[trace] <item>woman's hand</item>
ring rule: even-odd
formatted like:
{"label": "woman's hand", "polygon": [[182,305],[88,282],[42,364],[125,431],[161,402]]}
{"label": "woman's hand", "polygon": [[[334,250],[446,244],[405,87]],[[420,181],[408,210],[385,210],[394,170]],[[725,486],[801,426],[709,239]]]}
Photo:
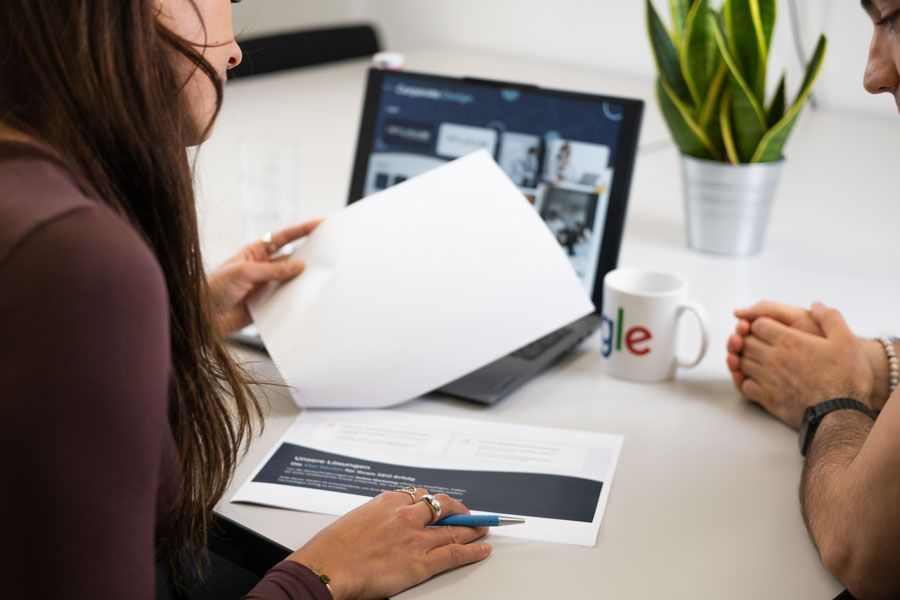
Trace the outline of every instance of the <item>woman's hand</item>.
{"label": "woman's hand", "polygon": [[321,220],[316,220],[291,227],[272,234],[272,244],[267,244],[261,240],[247,245],[234,256],[227,260],[214,272],[207,279],[213,305],[216,311],[216,320],[220,330],[225,335],[249,325],[252,321],[246,305],[246,300],[263,285],[273,281],[286,281],[302,273],[305,266],[301,261],[292,261],[285,257],[272,260],[270,256],[286,244],[308,235],[318,226]]}
{"label": "woman's hand", "polygon": [[[414,502],[408,492],[385,492],[346,515],[318,534],[308,543],[288,557],[331,579],[331,586],[336,600],[387,598],[416,585],[442,572],[482,560],[490,554],[491,548],[487,543],[473,543],[486,535],[488,528],[449,527],[427,528],[432,520],[432,510],[424,501]],[[445,494],[438,494],[434,497],[440,502],[443,516],[469,513],[465,506]],[[415,494],[419,498],[427,492],[419,488]]]}
{"label": "woman's hand", "polygon": [[805,332],[768,317],[758,317],[751,322],[748,334],[742,340],[738,368],[743,378],[739,388],[747,398],[759,404],[771,414],[795,429],[799,427],[806,408],[835,397],[848,396],[870,404],[874,377],[864,343],[852,333],[839,312],[817,303],[813,305],[808,314],[812,322],[821,332],[821,336]]}
{"label": "woman's hand", "polygon": [[[743,393],[743,386],[747,376],[740,367],[745,340],[751,333],[752,323],[761,317],[769,318],[802,332],[817,336],[824,337],[824,333],[807,309],[768,301],[762,301],[748,308],[734,311],[738,321],[735,332],[729,337],[727,345],[727,364],[736,388]],[[863,348],[873,375],[873,386],[870,398],[860,400],[869,403],[877,412],[882,409],[889,396],[889,367],[882,344],[876,340],[856,338]]]}

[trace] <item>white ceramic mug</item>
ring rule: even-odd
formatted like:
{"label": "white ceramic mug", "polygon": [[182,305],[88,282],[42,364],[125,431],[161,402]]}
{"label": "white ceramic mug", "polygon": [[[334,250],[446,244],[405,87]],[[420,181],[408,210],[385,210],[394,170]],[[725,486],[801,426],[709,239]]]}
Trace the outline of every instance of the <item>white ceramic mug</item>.
{"label": "white ceramic mug", "polygon": [[[705,356],[709,341],[709,328],[706,310],[699,304],[687,301],[687,284],[674,275],[648,270],[627,268],[612,271],[605,276],[601,333],[601,352],[606,372],[620,378],[645,382],[664,381],[673,378],[678,367],[687,368],[696,366]],[[692,312],[698,320],[702,337],[699,352],[693,360],[685,361],[677,356],[677,342],[681,317],[687,312]]]}

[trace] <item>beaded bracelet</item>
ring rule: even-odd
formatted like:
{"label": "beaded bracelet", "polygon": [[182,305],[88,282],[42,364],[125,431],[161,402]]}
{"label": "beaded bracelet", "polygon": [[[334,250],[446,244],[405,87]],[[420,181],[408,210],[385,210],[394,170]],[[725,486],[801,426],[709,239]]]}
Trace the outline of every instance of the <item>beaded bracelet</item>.
{"label": "beaded bracelet", "polygon": [[885,336],[881,336],[876,339],[883,345],[889,366],[889,394],[892,394],[900,382],[900,363],[898,360],[897,354],[894,348],[892,340]]}

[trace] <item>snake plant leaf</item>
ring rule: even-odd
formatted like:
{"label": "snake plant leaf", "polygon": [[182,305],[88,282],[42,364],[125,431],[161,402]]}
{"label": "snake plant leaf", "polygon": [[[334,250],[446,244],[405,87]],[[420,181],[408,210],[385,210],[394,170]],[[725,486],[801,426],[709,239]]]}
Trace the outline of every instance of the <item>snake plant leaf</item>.
{"label": "snake plant leaf", "polygon": [[701,106],[706,97],[711,82],[721,62],[712,29],[714,17],[708,6],[708,0],[697,0],[690,9],[687,15],[683,39],[680,48],[680,60],[685,80],[694,102],[694,106]]}
{"label": "snake plant leaf", "polygon": [[669,0],[673,24],[673,36],[677,45],[683,37],[683,33],[686,25],[687,14],[699,0]]}
{"label": "snake plant leaf", "polygon": [[719,120],[721,135],[727,158],[733,164],[739,164],[740,160],[734,140],[731,128],[731,106],[732,94],[731,90],[726,90],[724,94],[720,105]]}
{"label": "snake plant leaf", "polygon": [[683,77],[676,48],[672,39],[650,0],[646,0],[647,12],[647,25],[653,51],[660,77],[664,79],[680,100],[684,102],[691,102],[692,98],[687,85]]}
{"label": "snake plant leaf", "polygon": [[776,0],[759,0],[760,14],[764,37],[767,51],[771,48],[771,42],[777,17],[777,5]]}
{"label": "snake plant leaf", "polygon": [[715,36],[721,55],[728,69],[731,82],[732,98],[732,130],[740,158],[744,161],[749,161],[768,128],[765,111],[738,67],[736,59],[731,53],[720,28],[717,24],[714,29]]}
{"label": "snake plant leaf", "polygon": [[783,74],[767,112],[767,123],[770,128],[774,126],[784,115],[786,104],[786,78]]}
{"label": "snake plant leaf", "polygon": [[657,77],[657,96],[661,110],[677,145],[683,153],[699,158],[720,160],[721,155],[706,133],[692,117],[690,108],[681,100],[668,84],[663,77]]}
{"label": "snake plant leaf", "polygon": [[669,0],[673,26],[673,35],[675,39],[678,43],[682,38],[685,27],[688,8],[689,0]]}
{"label": "snake plant leaf", "polygon": [[756,98],[763,98],[765,94],[765,85],[768,48],[765,39],[759,0],[726,0],[722,9],[728,35],[729,48],[741,73],[749,84]]}
{"label": "snake plant leaf", "polygon": [[701,126],[705,128],[717,118],[717,110],[722,94],[727,73],[727,67],[719,58],[718,63],[718,68],[708,88],[706,97],[700,107],[698,115],[698,119]]}
{"label": "snake plant leaf", "polygon": [[813,56],[808,63],[803,83],[792,106],[780,120],[765,134],[756,150],[751,158],[751,162],[773,162],[781,159],[784,145],[799,115],[809,98],[814,83],[820,74],[826,53],[828,44],[825,36],[820,36]]}

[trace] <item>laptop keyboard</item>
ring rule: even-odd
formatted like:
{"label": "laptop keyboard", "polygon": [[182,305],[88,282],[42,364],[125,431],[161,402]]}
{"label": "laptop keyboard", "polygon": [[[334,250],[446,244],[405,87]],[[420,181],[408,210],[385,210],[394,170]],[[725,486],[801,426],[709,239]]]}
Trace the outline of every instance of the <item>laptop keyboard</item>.
{"label": "laptop keyboard", "polygon": [[522,348],[511,354],[511,356],[527,360],[532,360],[537,358],[563,338],[573,331],[569,328],[564,328],[553,332]]}

